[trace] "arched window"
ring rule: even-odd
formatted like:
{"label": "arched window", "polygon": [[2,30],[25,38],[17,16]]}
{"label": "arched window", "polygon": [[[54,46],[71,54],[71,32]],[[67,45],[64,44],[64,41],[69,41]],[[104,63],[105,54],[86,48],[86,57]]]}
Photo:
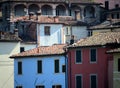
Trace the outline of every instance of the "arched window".
{"label": "arched window", "polygon": [[84,16],[87,17],[95,17],[95,11],[94,7],[90,6],[86,6],[88,7],[85,7],[84,12]]}
{"label": "arched window", "polygon": [[44,5],[44,7],[43,5],[41,9],[42,11],[42,15],[53,15],[52,12],[52,7],[48,5]]}
{"label": "arched window", "polygon": [[15,16],[24,16],[26,14],[25,10],[25,6],[21,4],[17,5],[16,5],[14,9],[14,12]]}
{"label": "arched window", "polygon": [[35,4],[33,4],[29,6],[28,10],[29,14],[31,12],[37,13],[39,11],[39,7]]}
{"label": "arched window", "polygon": [[60,5],[56,7],[56,15],[59,16],[65,16],[66,14],[66,10],[64,6],[62,5]]}

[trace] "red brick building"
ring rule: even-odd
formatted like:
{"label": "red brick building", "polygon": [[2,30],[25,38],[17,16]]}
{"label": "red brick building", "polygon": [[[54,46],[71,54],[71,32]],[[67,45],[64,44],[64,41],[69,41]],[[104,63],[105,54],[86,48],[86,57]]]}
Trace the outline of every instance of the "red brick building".
{"label": "red brick building", "polygon": [[113,57],[107,54],[106,55],[106,51],[112,48],[116,47],[117,41],[120,37],[120,32],[108,32],[106,33],[99,33],[90,37],[87,38],[79,41],[68,47],[68,81],[68,88],[113,88],[112,85],[113,87],[112,77]]}

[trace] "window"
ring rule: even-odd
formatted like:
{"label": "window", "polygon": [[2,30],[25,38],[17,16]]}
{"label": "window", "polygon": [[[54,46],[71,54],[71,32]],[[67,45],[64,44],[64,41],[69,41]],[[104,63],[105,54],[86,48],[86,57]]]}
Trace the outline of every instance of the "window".
{"label": "window", "polygon": [[90,52],[90,61],[92,62],[96,62],[96,49],[91,49]]}
{"label": "window", "polygon": [[16,88],[22,88],[22,86],[16,86]]}
{"label": "window", "polygon": [[119,4],[115,4],[115,8],[119,8]]}
{"label": "window", "polygon": [[66,72],[66,66],[64,65],[62,65],[62,72]]}
{"label": "window", "polygon": [[42,73],[42,61],[40,60],[38,61],[37,62],[37,73]]}
{"label": "window", "polygon": [[61,85],[53,85],[52,88],[62,88]]}
{"label": "window", "polygon": [[120,57],[118,60],[118,70],[120,73]]}
{"label": "window", "polygon": [[81,50],[76,50],[76,63],[81,63],[82,61],[81,54]]}
{"label": "window", "polygon": [[18,63],[18,74],[22,74],[22,62],[20,60]]}
{"label": "window", "polygon": [[120,14],[118,12],[117,14],[117,19],[119,19],[120,18]]}
{"label": "window", "polygon": [[77,75],[76,78],[76,88],[82,88],[82,76],[81,75]]}
{"label": "window", "polygon": [[91,75],[90,78],[90,85],[91,87],[89,88],[97,88],[97,79],[96,75]]}
{"label": "window", "polygon": [[54,64],[55,62],[55,68],[54,66],[55,72],[55,73],[59,73],[59,60],[55,60]]}
{"label": "window", "polygon": [[44,29],[44,34],[46,35],[50,35],[50,26],[45,26]]}
{"label": "window", "polygon": [[24,51],[24,47],[20,47],[20,52],[23,52]]}
{"label": "window", "polygon": [[44,85],[37,85],[36,88],[45,88]]}

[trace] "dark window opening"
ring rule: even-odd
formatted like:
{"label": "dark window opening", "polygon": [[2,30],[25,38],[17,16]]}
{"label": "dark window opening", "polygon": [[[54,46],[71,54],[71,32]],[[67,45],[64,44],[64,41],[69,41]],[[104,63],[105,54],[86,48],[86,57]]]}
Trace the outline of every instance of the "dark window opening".
{"label": "dark window opening", "polygon": [[22,74],[22,62],[18,62],[18,74]]}
{"label": "dark window opening", "polygon": [[36,88],[45,88],[44,85],[37,85]]}
{"label": "dark window opening", "polygon": [[81,63],[82,62],[81,57],[81,50],[77,50],[76,53],[76,63]]}
{"label": "dark window opening", "polygon": [[24,47],[20,47],[20,52],[24,52],[25,51]]}
{"label": "dark window opening", "polygon": [[22,88],[22,86],[16,86],[16,88]]}
{"label": "dark window opening", "polygon": [[40,59],[37,63],[37,71],[38,73],[42,73],[42,61]]}
{"label": "dark window opening", "polygon": [[55,60],[54,64],[55,62],[55,73],[59,73],[59,60]]}
{"label": "dark window opening", "polygon": [[52,88],[62,88],[61,85],[53,85]]}
{"label": "dark window opening", "polygon": [[46,35],[50,35],[50,26],[45,26],[44,29],[44,34]]}
{"label": "dark window opening", "polygon": [[62,67],[62,72],[66,72],[66,66],[64,64]]}
{"label": "dark window opening", "polygon": [[76,88],[82,88],[82,77],[80,76],[76,76]]}
{"label": "dark window opening", "polygon": [[96,62],[96,49],[91,49],[90,54],[90,61],[92,62]]}
{"label": "dark window opening", "polygon": [[91,87],[89,88],[97,88],[97,82],[96,75],[92,75],[91,78]]}

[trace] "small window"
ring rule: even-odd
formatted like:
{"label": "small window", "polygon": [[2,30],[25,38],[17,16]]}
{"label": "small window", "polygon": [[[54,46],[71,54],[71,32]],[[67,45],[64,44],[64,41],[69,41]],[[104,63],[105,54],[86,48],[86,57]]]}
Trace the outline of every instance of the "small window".
{"label": "small window", "polygon": [[120,57],[118,60],[118,72],[120,72]]}
{"label": "small window", "polygon": [[66,72],[66,66],[64,65],[62,65],[62,72]]}
{"label": "small window", "polygon": [[120,18],[120,14],[118,12],[117,14],[117,19],[119,19]]}
{"label": "small window", "polygon": [[20,47],[20,52],[24,52],[24,47]]}
{"label": "small window", "polygon": [[89,88],[97,88],[97,79],[96,75],[91,75],[90,78],[90,85],[91,87]]}
{"label": "small window", "polygon": [[45,26],[44,29],[44,34],[46,35],[50,35],[50,26]]}
{"label": "small window", "polygon": [[76,78],[76,88],[82,88],[82,76],[81,75],[77,75]]}
{"label": "small window", "polygon": [[76,50],[76,63],[81,63],[82,61],[81,54],[81,50]]}
{"label": "small window", "polygon": [[90,52],[90,61],[92,62],[96,62],[96,49],[91,49]]}
{"label": "small window", "polygon": [[44,85],[37,85],[36,88],[45,88]]}
{"label": "small window", "polygon": [[115,4],[115,8],[119,8],[119,4]]}
{"label": "small window", "polygon": [[53,85],[52,88],[62,88],[61,85]]}
{"label": "small window", "polygon": [[54,64],[55,64],[54,70],[55,68],[55,73],[59,73],[59,60],[55,60]]}
{"label": "small window", "polygon": [[18,63],[18,74],[22,74],[22,62],[20,60]]}
{"label": "small window", "polygon": [[16,86],[16,88],[22,88],[22,86]]}
{"label": "small window", "polygon": [[42,73],[42,61],[40,60],[38,61],[37,62],[37,73]]}

